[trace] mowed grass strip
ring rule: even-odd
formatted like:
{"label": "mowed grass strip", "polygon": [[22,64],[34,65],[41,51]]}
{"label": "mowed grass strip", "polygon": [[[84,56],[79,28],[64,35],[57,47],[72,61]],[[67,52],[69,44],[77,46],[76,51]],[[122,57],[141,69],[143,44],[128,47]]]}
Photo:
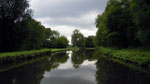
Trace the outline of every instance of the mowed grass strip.
{"label": "mowed grass strip", "polygon": [[53,52],[51,53],[55,52],[64,51],[71,50],[71,48],[64,48],[62,49],[46,49],[34,50],[24,51],[12,52],[8,52],[0,53],[0,58],[6,57],[9,56],[9,57],[12,56],[10,57],[16,56],[29,55],[41,53],[46,52]]}
{"label": "mowed grass strip", "polygon": [[0,58],[6,57],[9,56],[9,57],[12,56],[19,56],[32,54],[46,52],[50,52],[52,50],[50,49],[42,49],[38,50],[35,50],[25,51],[11,52],[0,53]]}
{"label": "mowed grass strip", "polygon": [[108,48],[100,47],[99,50],[101,53],[102,54],[103,54],[114,57],[120,59],[132,62],[136,63],[140,65],[146,64],[150,63],[150,51],[149,50],[145,50],[133,49],[125,49],[117,50],[112,48]]}

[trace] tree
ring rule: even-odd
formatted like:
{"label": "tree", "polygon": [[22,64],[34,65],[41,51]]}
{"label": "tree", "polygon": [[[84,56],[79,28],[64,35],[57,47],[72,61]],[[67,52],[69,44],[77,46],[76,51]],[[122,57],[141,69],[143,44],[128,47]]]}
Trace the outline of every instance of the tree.
{"label": "tree", "polygon": [[79,68],[82,63],[84,63],[86,55],[85,57],[85,52],[86,54],[85,50],[81,49],[83,50],[74,51],[72,52],[71,57],[71,61],[72,63],[74,68]]}
{"label": "tree", "polygon": [[150,15],[149,17],[150,13],[150,1],[148,0],[133,0],[131,4],[131,9],[134,16],[133,20],[137,27],[138,28],[137,37],[139,39],[143,46],[148,47],[150,47],[150,38],[149,40],[150,36],[150,26],[149,21],[150,23]]}
{"label": "tree", "polygon": [[106,12],[103,12],[102,14],[97,17],[97,19],[101,19],[96,21],[100,21],[101,22],[96,22],[96,24],[100,25],[96,27],[98,27],[98,31],[96,32],[95,43],[96,46],[106,46],[107,44],[107,39],[106,41],[108,30],[106,26],[106,21],[107,17],[106,14],[107,16]]}
{"label": "tree", "polygon": [[25,50],[38,49],[42,48],[44,44],[45,40],[45,27],[40,24],[42,23],[35,21],[37,20],[35,20],[31,18],[29,19],[24,21],[16,24],[15,29],[15,36],[14,34],[15,38],[13,40],[15,43],[15,47],[16,49],[14,50]]}
{"label": "tree", "polygon": [[73,47],[85,47],[85,41],[84,37],[82,33],[80,33],[80,31],[76,29],[76,30],[73,31],[71,42],[72,42]]}
{"label": "tree", "polygon": [[64,36],[60,36],[59,32],[54,30],[49,29],[51,28],[46,28],[45,31],[46,37],[44,45],[44,47],[49,48],[66,48],[69,44],[67,43],[69,43],[68,39]]}
{"label": "tree", "polygon": [[45,48],[51,48],[52,47],[52,43],[50,39],[53,37],[53,30],[52,32],[51,28],[46,28],[45,31],[45,37],[46,35],[44,45]]}
{"label": "tree", "polygon": [[100,46],[112,47],[123,48],[131,46],[133,46],[135,47],[140,45],[140,43],[136,36],[137,36],[137,30],[138,30],[132,19],[133,19],[133,14],[131,13],[130,6],[131,1],[125,0],[119,0],[121,1],[115,0],[109,0],[106,7],[105,11],[100,15],[96,18],[96,26],[98,29],[97,33],[96,34],[96,44]]}
{"label": "tree", "polygon": [[68,48],[66,47],[70,44],[67,43],[69,43],[68,39],[64,36],[61,36],[57,38],[56,41],[56,47],[59,48]]}
{"label": "tree", "polygon": [[16,34],[15,33],[15,29],[16,29],[15,27],[16,23],[23,21],[29,18],[32,12],[31,11],[30,9],[29,11],[29,5],[28,0],[0,0],[0,51],[11,51],[15,49],[13,48],[17,45],[15,45],[15,41],[14,39]]}
{"label": "tree", "polygon": [[90,47],[94,47],[94,36],[87,36],[89,37],[85,38],[86,47],[89,48]]}

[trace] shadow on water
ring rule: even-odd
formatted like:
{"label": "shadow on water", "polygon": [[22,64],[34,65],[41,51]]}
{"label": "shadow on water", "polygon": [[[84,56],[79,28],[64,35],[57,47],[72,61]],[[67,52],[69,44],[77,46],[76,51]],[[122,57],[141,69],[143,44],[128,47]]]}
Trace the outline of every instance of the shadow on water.
{"label": "shadow on water", "polygon": [[0,72],[0,79],[1,83],[0,84],[149,84],[150,82],[150,76],[149,72],[146,71],[138,68],[135,68],[129,67],[124,64],[122,64],[106,58],[102,56],[97,52],[92,50],[88,51],[81,50],[79,51],[72,51],[61,53],[55,54],[52,56],[33,61],[34,62],[28,63],[23,65],[6,71]]}
{"label": "shadow on water", "polygon": [[69,57],[68,57],[67,53],[61,53],[61,54],[50,57],[43,59],[27,64],[24,65],[11,70],[10,70],[3,72],[0,73],[0,79],[1,83],[0,84],[40,84],[40,82],[43,77],[44,72],[47,71],[51,71],[51,69],[57,68],[60,64],[66,62]]}
{"label": "shadow on water", "polygon": [[148,73],[146,73],[140,70],[134,70],[128,67],[112,61],[107,60],[107,59],[102,57],[102,58],[99,59],[96,63],[97,70],[96,72],[96,76],[97,84],[149,84],[150,82],[150,74]]}

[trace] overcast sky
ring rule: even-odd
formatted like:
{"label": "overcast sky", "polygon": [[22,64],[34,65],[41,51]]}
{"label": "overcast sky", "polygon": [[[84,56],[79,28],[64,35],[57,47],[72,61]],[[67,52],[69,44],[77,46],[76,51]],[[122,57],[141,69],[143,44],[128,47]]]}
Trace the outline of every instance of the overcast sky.
{"label": "overcast sky", "polygon": [[61,35],[63,35],[67,36],[70,41],[71,37],[73,30],[78,29],[85,35],[83,36],[95,35],[97,30],[95,27],[95,20],[96,16],[104,11],[107,1],[108,0],[31,0],[30,3],[31,7],[34,11],[34,18],[42,23],[45,27],[50,28],[53,30],[55,30],[59,31]]}

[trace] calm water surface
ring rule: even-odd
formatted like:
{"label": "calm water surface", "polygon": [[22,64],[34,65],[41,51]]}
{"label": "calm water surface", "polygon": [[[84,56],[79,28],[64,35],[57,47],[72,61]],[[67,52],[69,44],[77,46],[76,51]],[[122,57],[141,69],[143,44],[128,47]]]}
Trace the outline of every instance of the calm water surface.
{"label": "calm water surface", "polygon": [[38,60],[25,64],[21,66],[4,71],[0,72],[0,84],[150,84],[150,76],[148,71],[134,67],[134,66],[129,68],[129,67],[110,60],[102,57],[101,58],[100,54],[95,51],[80,51],[76,52],[68,51],[67,52],[56,54],[52,56],[48,57]]}

